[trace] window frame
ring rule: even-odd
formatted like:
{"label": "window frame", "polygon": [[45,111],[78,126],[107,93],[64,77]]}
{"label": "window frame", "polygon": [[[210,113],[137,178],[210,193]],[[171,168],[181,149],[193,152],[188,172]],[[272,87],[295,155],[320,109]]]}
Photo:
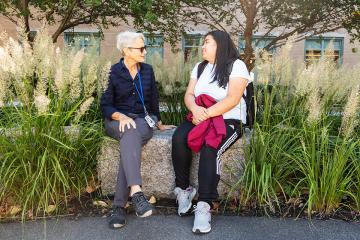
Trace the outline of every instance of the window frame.
{"label": "window frame", "polygon": [[316,40],[320,40],[321,42],[321,49],[318,49],[321,51],[321,55],[320,58],[326,55],[324,54],[326,49],[325,46],[325,41],[329,41],[329,43],[334,40],[339,40],[340,42],[339,57],[337,61],[336,61],[338,65],[342,65],[343,64],[344,46],[344,37],[333,37],[329,36],[327,37],[323,37],[319,36],[319,37],[314,36],[312,37],[306,38],[304,44],[304,62],[308,63],[307,62],[306,57],[307,45],[307,41]]}
{"label": "window frame", "polygon": [[[259,40],[260,40],[259,44],[262,41],[272,40],[276,38],[276,36],[265,36],[265,37],[262,35],[253,35],[252,40],[252,44],[254,49],[256,49],[255,43]],[[243,36],[244,35],[240,35],[239,37],[238,44],[238,49],[241,55],[242,54],[244,53],[245,46],[245,42]],[[278,48],[274,47],[268,52],[272,55],[274,55],[276,53],[277,49]],[[241,47],[242,46],[244,47]]]}
{"label": "window frame", "polygon": [[[159,34],[154,34],[144,33],[145,41],[145,46],[147,47],[147,51],[150,47],[159,47],[161,48],[161,52],[160,55],[163,61],[164,57],[164,43],[165,43],[163,34],[157,33]],[[159,38],[157,37],[161,37],[161,41],[162,41],[160,45],[149,45],[148,43],[148,39],[155,38]],[[146,59],[147,63],[149,61],[148,56],[147,54]]]}
{"label": "window frame", "polygon": [[[67,31],[65,32],[64,33],[64,43],[65,47],[70,47],[72,46],[68,43],[69,41],[69,35],[75,35],[73,36],[75,39],[76,35],[88,35],[91,37],[95,37],[96,35],[97,41],[97,45],[98,43],[97,49],[97,53],[99,57],[101,53],[101,36],[100,32],[96,31],[97,32],[91,31]],[[86,50],[86,48],[89,46],[79,46],[81,47],[79,50],[83,48]]]}
{"label": "window frame", "polygon": [[[197,49],[201,48],[202,46],[202,41],[201,41],[204,36],[204,34],[200,33],[187,33],[182,36],[182,50],[184,55],[184,59],[185,61],[188,59],[185,59],[185,52],[186,48]],[[186,37],[188,36],[194,36],[199,38],[199,41],[200,39],[199,45],[186,45]]]}

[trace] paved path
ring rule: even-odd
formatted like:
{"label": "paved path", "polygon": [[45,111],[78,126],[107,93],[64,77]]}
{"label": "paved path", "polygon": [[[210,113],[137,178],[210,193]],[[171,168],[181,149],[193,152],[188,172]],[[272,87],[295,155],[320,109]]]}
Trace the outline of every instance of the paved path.
{"label": "paved path", "polygon": [[148,240],[153,239],[159,240],[190,239],[237,239],[258,240],[262,239],[271,240],[293,240],[297,239],[305,240],[309,239],[324,240],[360,240],[360,222],[349,222],[334,220],[313,220],[312,222],[302,219],[298,220],[273,218],[257,217],[217,216],[213,217],[213,228],[211,233],[200,236],[192,234],[191,230],[193,217],[189,216],[181,218],[175,215],[156,215],[145,219],[141,219],[131,215],[128,218],[128,223],[123,229],[117,230],[111,230],[107,228],[107,219],[99,217],[82,217],[76,220],[67,218],[51,219],[44,221],[40,221],[28,222],[23,225],[20,223],[4,223],[0,224],[0,240],[39,240],[43,239],[56,240],[64,239],[69,240],[102,240],[113,239],[140,240],[144,239]]}

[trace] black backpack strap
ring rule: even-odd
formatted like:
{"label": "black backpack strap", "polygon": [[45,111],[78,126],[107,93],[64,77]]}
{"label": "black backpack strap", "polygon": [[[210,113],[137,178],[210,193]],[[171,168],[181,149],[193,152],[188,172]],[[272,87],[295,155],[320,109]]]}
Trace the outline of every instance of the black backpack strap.
{"label": "black backpack strap", "polygon": [[198,80],[204,70],[206,66],[208,63],[209,62],[205,60],[198,65],[197,74],[197,78]]}
{"label": "black backpack strap", "polygon": [[245,96],[244,98],[246,103],[247,109],[247,113],[246,118],[247,122],[246,126],[250,129],[252,129],[255,121],[255,115],[256,111],[255,104],[255,97],[254,86],[253,82],[250,82],[246,88],[247,94],[246,98]]}
{"label": "black backpack strap", "polygon": [[[244,92],[242,96],[242,97],[245,101],[246,105],[246,118],[247,124],[243,125],[243,127],[246,127],[252,130],[255,119],[255,110],[256,112],[255,105],[254,86],[253,82],[249,82],[246,88],[246,96]],[[233,66],[233,65],[236,60],[236,58],[229,66],[228,70],[229,72],[229,76],[230,76]]]}

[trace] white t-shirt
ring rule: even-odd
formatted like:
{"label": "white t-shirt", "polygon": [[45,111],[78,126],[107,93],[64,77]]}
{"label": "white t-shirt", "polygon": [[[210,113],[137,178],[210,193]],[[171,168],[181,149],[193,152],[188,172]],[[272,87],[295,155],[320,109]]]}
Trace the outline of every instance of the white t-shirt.
{"label": "white t-shirt", "polygon": [[[199,64],[198,62],[192,71],[191,75],[191,79],[196,79],[197,81],[194,91],[195,97],[204,94],[208,95],[215,99],[218,102],[225,98],[227,96],[228,88],[227,84],[226,88],[219,87],[217,81],[213,82],[214,65],[209,63],[207,64],[198,80],[197,77],[197,72]],[[246,125],[246,105],[245,100],[241,97],[240,103],[232,109],[222,115],[224,119],[234,119],[241,120]],[[246,66],[244,62],[238,59],[234,62],[232,70],[229,78],[240,77],[245,79],[250,80],[250,76]],[[246,89],[244,93],[246,96]]]}

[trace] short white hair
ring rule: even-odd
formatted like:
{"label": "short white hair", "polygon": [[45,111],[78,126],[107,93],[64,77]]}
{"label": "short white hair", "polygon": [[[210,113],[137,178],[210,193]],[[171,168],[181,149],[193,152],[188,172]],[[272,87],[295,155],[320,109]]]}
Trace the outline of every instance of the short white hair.
{"label": "short white hair", "polygon": [[122,56],[124,56],[124,52],[123,49],[127,47],[131,47],[132,44],[136,39],[141,38],[145,43],[145,38],[143,34],[141,33],[126,31],[122,32],[117,35],[117,41],[116,45]]}

